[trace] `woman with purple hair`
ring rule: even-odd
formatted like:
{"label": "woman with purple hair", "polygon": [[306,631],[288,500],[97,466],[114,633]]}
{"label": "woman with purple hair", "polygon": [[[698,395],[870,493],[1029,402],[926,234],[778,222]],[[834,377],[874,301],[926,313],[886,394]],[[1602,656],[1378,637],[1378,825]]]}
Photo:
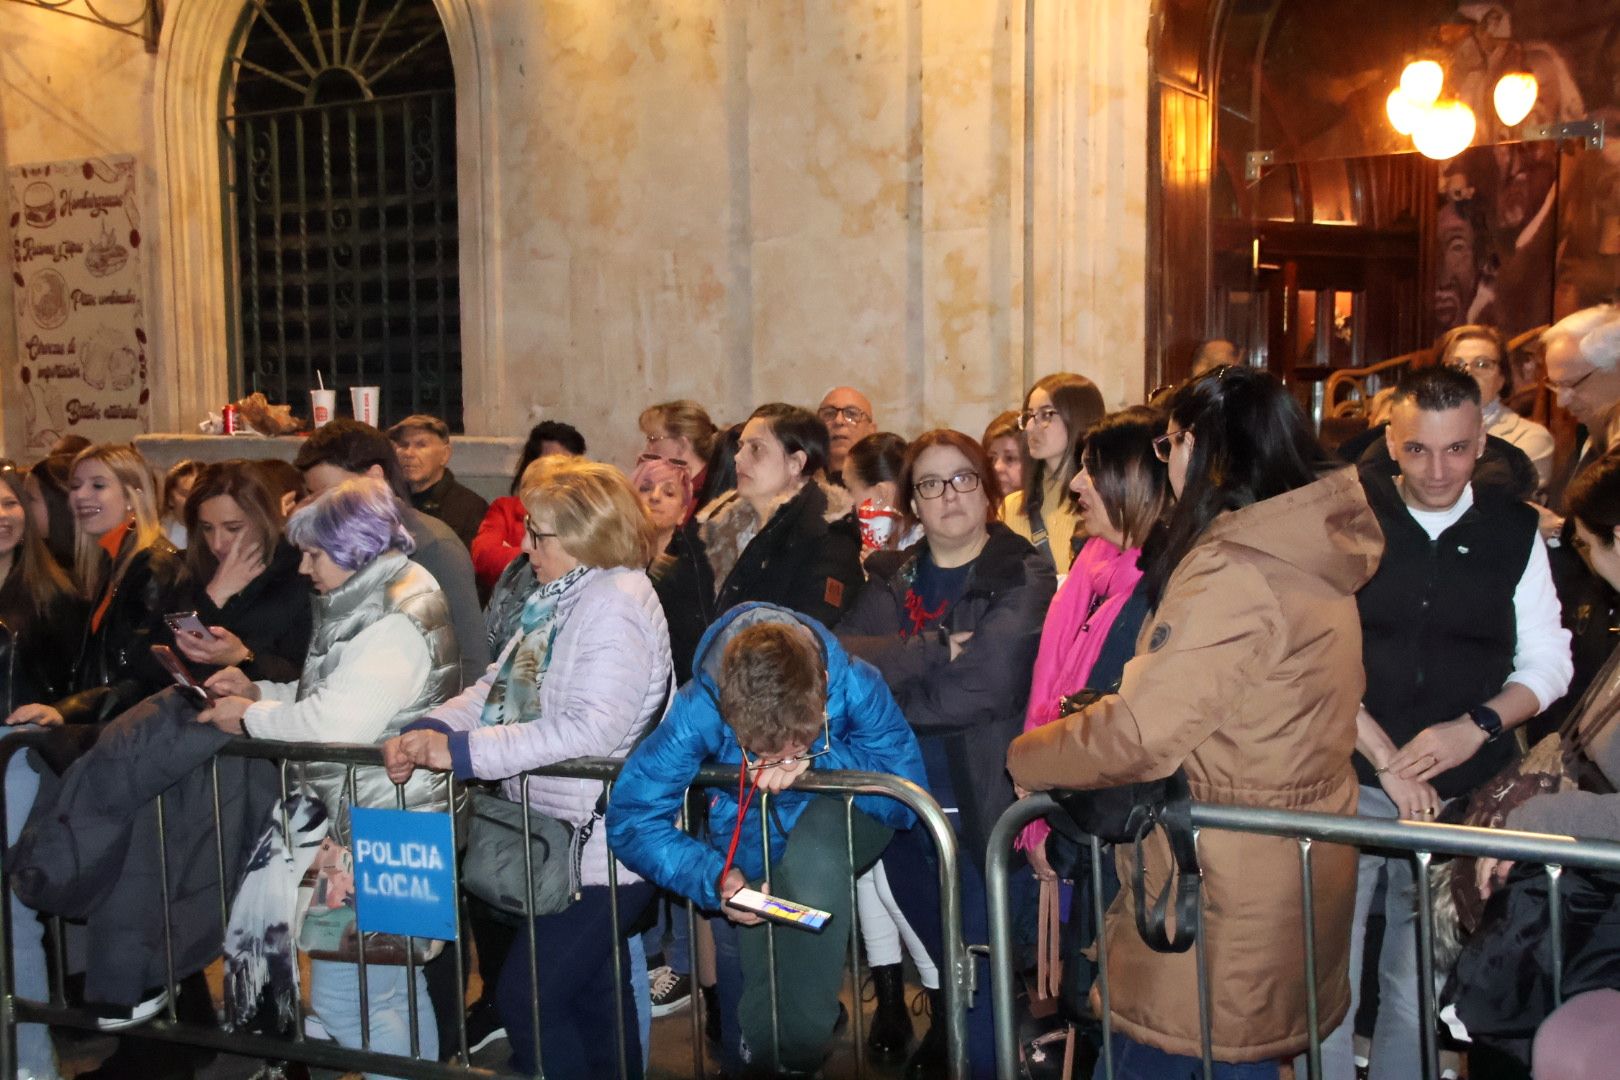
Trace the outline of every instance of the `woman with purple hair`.
{"label": "woman with purple hair", "polygon": [[[357,477],[328,490],[290,518],[286,536],[303,553],[299,570],[311,580],[316,594],[311,644],[298,682],[251,681],[237,668],[226,668],[207,680],[208,689],[221,697],[198,718],[231,733],[276,741],[380,744],[453,695],[459,683],[460,659],[445,595],[432,575],[408,558],[414,547],[389,489],[378,480]],[[312,959],[311,997],[314,1011],[329,1034],[344,1046],[361,1046],[358,970],[353,963]],[[407,967],[373,963],[367,966],[371,1050],[404,1055],[410,1054]],[[343,765],[310,764],[296,768],[306,789],[325,807],[331,839],[347,845],[349,796]],[[403,785],[406,808],[442,812],[449,802],[445,775],[422,770]],[[354,805],[395,808],[395,787],[381,767],[355,770]],[[421,967],[416,968],[419,1057],[438,1059],[437,1028]]]}

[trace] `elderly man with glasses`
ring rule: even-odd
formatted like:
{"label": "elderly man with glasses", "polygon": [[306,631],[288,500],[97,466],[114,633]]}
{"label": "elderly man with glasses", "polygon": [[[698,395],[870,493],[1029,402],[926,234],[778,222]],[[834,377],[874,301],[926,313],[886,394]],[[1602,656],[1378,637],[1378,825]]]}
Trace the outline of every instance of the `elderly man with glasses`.
{"label": "elderly man with glasses", "polygon": [[827,467],[828,478],[841,486],[844,462],[851,447],[863,438],[878,431],[871,403],[867,397],[851,387],[839,386],[831,389],[824,396],[817,410],[817,416],[827,427],[829,435],[829,459]]}

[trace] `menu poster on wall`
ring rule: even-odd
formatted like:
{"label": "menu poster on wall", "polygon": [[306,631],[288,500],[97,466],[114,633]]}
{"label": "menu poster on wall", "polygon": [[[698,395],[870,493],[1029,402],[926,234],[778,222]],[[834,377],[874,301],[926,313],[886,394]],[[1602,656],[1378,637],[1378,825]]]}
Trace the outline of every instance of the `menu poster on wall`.
{"label": "menu poster on wall", "polygon": [[118,156],[12,167],[8,172],[12,263],[18,345],[16,370],[5,372],[7,395],[20,394],[29,451],[45,450],[63,434],[77,434],[94,441],[127,441],[148,430],[149,410],[145,322],[139,254],[141,239],[134,156]]}

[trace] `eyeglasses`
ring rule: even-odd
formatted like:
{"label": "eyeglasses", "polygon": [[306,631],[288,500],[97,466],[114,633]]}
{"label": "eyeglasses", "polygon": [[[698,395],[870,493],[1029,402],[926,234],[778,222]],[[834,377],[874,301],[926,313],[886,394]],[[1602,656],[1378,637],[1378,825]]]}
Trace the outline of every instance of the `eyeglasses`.
{"label": "eyeglasses", "polygon": [[1060,413],[1053,407],[1048,406],[1033,410],[1026,410],[1019,415],[1018,424],[1020,430],[1027,430],[1034,425],[1048,426],[1055,420],[1060,418]]}
{"label": "eyeglasses", "polygon": [[1547,379],[1545,383],[1548,389],[1556,393],[1572,393],[1583,383],[1595,374],[1598,369],[1594,368],[1578,378],[1568,383],[1560,383],[1555,380]]}
{"label": "eyeglasses", "polygon": [[543,540],[547,538],[554,538],[558,535],[554,532],[541,532],[530,515],[526,514],[524,520],[524,525],[527,537],[532,547],[538,548]]}
{"label": "eyeglasses", "polygon": [[649,462],[664,461],[680,469],[690,471],[690,465],[685,459],[671,457],[648,451],[638,456],[637,461],[638,466]]}
{"label": "eyeglasses", "polygon": [[855,425],[871,419],[868,413],[856,406],[846,406],[841,408],[829,406],[824,406],[818,410],[817,416],[825,424],[830,425],[841,419],[846,425]]}
{"label": "eyeglasses", "polygon": [[946,479],[931,477],[916,482],[913,486],[914,492],[922,499],[934,499],[943,496],[947,484],[958,493],[968,493],[979,489],[981,481],[979,474],[972,471],[962,471]]}
{"label": "eyeglasses", "polygon": [[1498,362],[1490,357],[1477,357],[1471,360],[1464,358],[1458,358],[1448,362],[1446,366],[1456,371],[1466,374],[1482,373],[1498,368]]}
{"label": "eyeglasses", "polygon": [[811,748],[802,753],[768,761],[754,759],[746,748],[742,748],[746,772],[757,772],[772,768],[791,765],[810,760],[830,753],[830,716],[824,711],[824,723],[823,738],[819,749]]}
{"label": "eyeglasses", "polygon": [[1170,432],[1152,439],[1152,444],[1155,455],[1160,462],[1168,463],[1173,446],[1189,433],[1186,429]]}

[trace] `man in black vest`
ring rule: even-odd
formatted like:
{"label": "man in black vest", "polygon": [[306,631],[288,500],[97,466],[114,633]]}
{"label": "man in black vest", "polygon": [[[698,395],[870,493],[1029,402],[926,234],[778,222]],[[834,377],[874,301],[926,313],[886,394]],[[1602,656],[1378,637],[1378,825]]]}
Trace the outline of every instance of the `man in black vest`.
{"label": "man in black vest", "polygon": [[[1569,637],[1563,627],[1534,507],[1471,482],[1486,441],[1478,386],[1465,374],[1437,366],[1412,373],[1398,387],[1386,439],[1397,476],[1386,469],[1363,469],[1363,487],[1385,533],[1386,547],[1378,572],[1359,594],[1367,688],[1358,721],[1356,767],[1361,783],[1360,816],[1432,821],[1446,800],[1466,796],[1506,765],[1515,752],[1510,732],[1565,693],[1570,676]],[[1361,859],[1351,957],[1352,1008],[1327,1045],[1329,1078],[1351,1077],[1350,1037],[1358,1001],[1366,922],[1381,876],[1385,882],[1385,931],[1379,965],[1380,1001],[1371,1062],[1371,1080],[1421,1076],[1415,890],[1411,861],[1368,852]]]}

